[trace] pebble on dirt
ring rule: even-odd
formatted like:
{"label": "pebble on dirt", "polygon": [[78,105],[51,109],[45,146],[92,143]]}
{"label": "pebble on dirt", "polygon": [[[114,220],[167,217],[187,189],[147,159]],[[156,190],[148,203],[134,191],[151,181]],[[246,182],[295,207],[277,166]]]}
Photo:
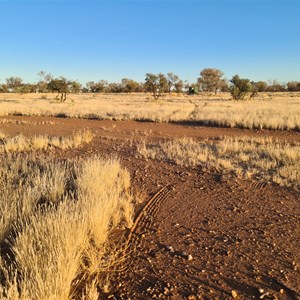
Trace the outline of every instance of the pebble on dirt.
{"label": "pebble on dirt", "polygon": [[238,296],[238,295],[237,291],[233,290],[232,291],[231,293],[233,298],[237,298]]}

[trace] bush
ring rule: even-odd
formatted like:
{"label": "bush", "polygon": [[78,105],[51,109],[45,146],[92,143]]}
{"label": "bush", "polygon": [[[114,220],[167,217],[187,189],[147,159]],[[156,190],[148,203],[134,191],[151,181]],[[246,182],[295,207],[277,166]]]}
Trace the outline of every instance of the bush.
{"label": "bush", "polygon": [[237,75],[235,75],[230,81],[232,85],[231,86],[229,90],[234,100],[240,100],[244,98],[247,94],[253,91],[253,85],[251,84],[249,79],[243,79],[241,78]]}

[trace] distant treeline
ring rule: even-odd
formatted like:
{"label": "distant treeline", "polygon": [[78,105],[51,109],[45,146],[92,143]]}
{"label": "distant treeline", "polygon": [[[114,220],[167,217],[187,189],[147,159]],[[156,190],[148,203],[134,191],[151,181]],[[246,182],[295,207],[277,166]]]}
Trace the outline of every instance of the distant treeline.
{"label": "distant treeline", "polygon": [[43,71],[38,73],[39,79],[36,83],[24,83],[22,78],[13,76],[5,79],[5,83],[0,84],[0,93],[39,93],[56,92],[61,95],[61,101],[65,100],[67,93],[128,93],[151,92],[156,100],[162,93],[180,93],[187,92],[192,90],[198,92],[211,92],[216,93],[221,91],[225,92],[229,90],[235,99],[243,98],[243,94],[251,92],[252,97],[258,92],[267,92],[300,91],[300,81],[292,81],[285,83],[280,83],[275,80],[271,82],[260,81],[256,82],[246,78],[240,78],[237,74],[230,80],[224,79],[224,73],[218,69],[210,68],[205,68],[200,73],[200,75],[194,83],[190,83],[181,79],[172,72],[166,74],[158,73],[160,74],[147,73],[145,76],[145,82],[138,82],[132,79],[124,78],[119,82],[114,82],[110,83],[106,80],[90,81],[83,85],[77,81],[73,81],[63,77],[55,77]]}

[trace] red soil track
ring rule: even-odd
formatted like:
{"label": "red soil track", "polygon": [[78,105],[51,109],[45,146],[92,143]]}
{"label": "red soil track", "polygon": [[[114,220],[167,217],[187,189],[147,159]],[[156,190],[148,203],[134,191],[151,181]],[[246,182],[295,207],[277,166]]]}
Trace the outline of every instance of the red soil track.
{"label": "red soil track", "polygon": [[300,133],[288,131],[254,131],[238,129],[212,128],[174,124],[141,123],[130,121],[121,122],[71,119],[15,117],[5,117],[5,119],[32,122],[19,125],[10,123],[0,124],[0,131],[10,135],[23,134],[27,136],[35,134],[60,135],[67,135],[80,129],[89,129],[96,134],[91,143],[79,149],[64,151],[54,151],[52,154],[60,158],[77,157],[85,157],[97,154],[104,156],[118,156],[123,164],[131,173],[133,190],[146,201],[164,186],[169,184],[175,187],[165,197],[145,213],[134,232],[135,240],[129,260],[129,268],[124,272],[111,274],[112,286],[110,292],[102,297],[113,299],[231,299],[235,297],[239,299],[300,299],[300,197],[299,192],[273,184],[261,183],[249,180],[237,180],[232,174],[222,175],[218,173],[204,171],[199,168],[185,168],[166,162],[140,159],[136,154],[136,142],[142,140],[153,140],[178,137],[190,137],[200,139],[217,139],[223,136],[232,136],[245,135],[253,137],[272,137],[290,142],[300,142]]}

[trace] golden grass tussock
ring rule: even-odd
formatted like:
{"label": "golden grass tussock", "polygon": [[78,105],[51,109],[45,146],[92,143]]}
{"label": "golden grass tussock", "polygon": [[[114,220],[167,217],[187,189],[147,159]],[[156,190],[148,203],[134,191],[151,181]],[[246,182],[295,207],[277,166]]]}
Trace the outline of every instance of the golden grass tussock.
{"label": "golden grass tussock", "polygon": [[92,141],[93,135],[90,131],[86,130],[82,130],[73,134],[69,137],[50,137],[42,135],[33,136],[28,138],[22,135],[15,136],[10,138],[5,136],[0,133],[0,153],[17,152],[22,152],[36,150],[45,150],[53,148],[58,148],[63,150],[80,147],[84,143],[88,143]]}
{"label": "golden grass tussock", "polygon": [[75,205],[70,203],[62,203],[56,208],[50,207],[43,211],[33,213],[24,221],[19,223],[15,229],[18,233],[12,248],[15,258],[14,266],[20,277],[20,294],[22,300],[23,294],[30,295],[30,299],[69,299],[72,292],[72,283],[78,274],[83,252],[88,242],[88,237],[84,219],[76,210]]}
{"label": "golden grass tussock", "polygon": [[138,151],[143,157],[164,160],[168,160],[184,166],[201,166],[205,168],[215,168],[221,170],[230,170],[243,177],[253,177],[300,189],[300,144],[293,144],[274,140],[270,138],[229,137],[225,137],[216,143],[212,143],[208,141],[198,141],[186,138],[166,141],[158,144],[151,144],[147,145],[143,143],[138,146]]}
{"label": "golden grass tussock", "polygon": [[[126,214],[122,213],[125,211],[126,206],[130,204],[131,200],[129,196],[130,179],[128,173],[120,168],[119,162],[115,160],[101,161],[96,158],[84,162],[77,171],[77,178],[76,182],[77,186],[79,203],[84,210],[81,212],[87,221],[90,234],[93,240],[98,247],[107,239],[109,229],[116,226],[122,221],[124,221],[125,225],[131,227],[131,215],[127,216],[127,212],[131,210],[128,206]],[[103,189],[110,192],[103,193]],[[99,212],[101,212],[101,218],[98,217]]]}
{"label": "golden grass tussock", "polygon": [[43,299],[47,300],[82,299],[97,299],[101,285],[99,274],[103,268],[107,268],[109,263],[114,261],[115,252],[105,253],[108,232],[116,226],[132,226],[132,198],[129,190],[130,184],[128,172],[120,167],[120,163],[114,159],[105,161],[97,156],[84,161],[67,161],[63,163],[45,158],[36,159],[31,155],[10,154],[1,157],[0,164],[0,242],[2,246],[0,261],[0,299],[20,300],[27,299],[38,300]]}
{"label": "golden grass tussock", "polygon": [[[150,94],[87,94],[69,95],[70,100],[63,103],[51,100],[40,99],[40,95],[36,94],[28,94],[24,95],[14,94],[0,94],[0,115],[3,116],[15,114],[17,115],[42,116],[58,116],[62,117],[125,120],[146,120],[158,122],[198,122],[204,125],[248,128],[253,129],[296,130],[300,130],[300,93],[296,92],[291,93],[286,92],[282,93],[261,93],[253,99],[238,101],[232,100],[229,93],[221,93],[217,95],[200,94],[191,96],[187,95],[166,95],[157,101],[153,101]],[[50,94],[49,99],[54,98]],[[1,103],[1,99],[6,100]]]}

